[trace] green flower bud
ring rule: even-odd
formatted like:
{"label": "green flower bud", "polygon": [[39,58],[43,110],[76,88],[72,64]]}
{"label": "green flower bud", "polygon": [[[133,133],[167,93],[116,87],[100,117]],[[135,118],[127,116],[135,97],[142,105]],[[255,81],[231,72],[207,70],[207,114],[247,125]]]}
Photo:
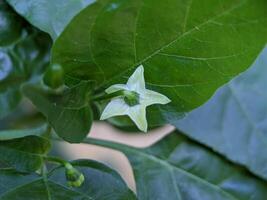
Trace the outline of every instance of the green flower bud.
{"label": "green flower bud", "polygon": [[65,164],[65,169],[66,169],[65,173],[67,181],[67,184],[71,187],[80,187],[83,183],[85,179],[83,174],[75,168],[69,163]]}
{"label": "green flower bud", "polygon": [[52,64],[52,65],[51,64],[45,73],[45,74],[43,78],[44,83],[48,86],[54,89],[60,88],[59,87],[64,85],[64,71],[60,64]]}
{"label": "green flower bud", "polygon": [[134,106],[139,104],[139,94],[137,92],[124,90],[123,92],[124,96],[124,101],[130,106]]}

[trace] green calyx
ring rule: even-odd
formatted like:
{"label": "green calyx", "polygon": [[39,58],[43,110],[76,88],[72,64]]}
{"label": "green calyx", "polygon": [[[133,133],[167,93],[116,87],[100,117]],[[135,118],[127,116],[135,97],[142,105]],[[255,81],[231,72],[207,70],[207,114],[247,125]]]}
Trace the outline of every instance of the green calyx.
{"label": "green calyx", "polygon": [[50,65],[46,72],[43,78],[43,82],[48,86],[53,89],[56,89],[64,85],[64,71],[61,65],[57,64],[54,64]]}
{"label": "green calyx", "polygon": [[130,106],[134,106],[139,104],[140,102],[140,96],[137,92],[125,90],[123,92],[124,101]]}
{"label": "green calyx", "polygon": [[66,171],[65,172],[66,177],[67,181],[67,184],[71,187],[80,187],[83,183],[85,179],[83,174],[75,168],[69,163],[66,163],[65,166]]}

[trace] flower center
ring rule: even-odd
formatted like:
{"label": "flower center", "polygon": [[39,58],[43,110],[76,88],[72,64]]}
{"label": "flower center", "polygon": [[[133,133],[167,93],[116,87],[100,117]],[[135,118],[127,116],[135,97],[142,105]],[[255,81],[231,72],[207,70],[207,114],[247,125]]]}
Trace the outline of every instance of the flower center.
{"label": "flower center", "polygon": [[131,105],[131,107],[139,104],[140,96],[137,92],[133,91],[124,90],[123,92],[124,100],[130,107]]}

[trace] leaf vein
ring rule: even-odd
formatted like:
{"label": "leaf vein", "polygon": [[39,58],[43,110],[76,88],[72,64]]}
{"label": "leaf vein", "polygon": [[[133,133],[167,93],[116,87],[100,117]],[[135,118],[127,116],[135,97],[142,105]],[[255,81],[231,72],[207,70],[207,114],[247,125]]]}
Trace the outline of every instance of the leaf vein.
{"label": "leaf vein", "polygon": [[243,6],[249,0],[245,0],[240,3],[227,10],[226,10],[220,14],[202,23],[198,26],[196,26],[193,28],[175,38],[167,44],[156,50],[151,54],[140,61],[131,66],[127,69],[115,76],[108,81],[103,81],[103,83],[99,85],[96,89],[97,90],[104,86],[104,85],[108,84],[113,81],[117,79],[123,75],[124,74],[136,67],[136,66],[141,64],[152,58],[157,55],[165,49],[169,47],[186,36],[194,32],[195,31],[199,31],[200,28],[223,16],[230,13],[236,9],[237,9]]}

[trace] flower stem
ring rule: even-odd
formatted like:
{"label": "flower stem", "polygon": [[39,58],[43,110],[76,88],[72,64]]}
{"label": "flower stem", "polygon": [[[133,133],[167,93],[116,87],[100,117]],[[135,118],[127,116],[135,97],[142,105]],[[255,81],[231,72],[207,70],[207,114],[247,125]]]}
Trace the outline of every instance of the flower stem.
{"label": "flower stem", "polygon": [[[51,156],[47,156],[43,158],[51,162],[57,163],[64,166],[65,170],[65,174],[68,185],[72,187],[80,187],[83,183],[85,179],[83,174],[78,170],[70,163],[60,158]],[[48,174],[44,173],[45,167],[45,163],[43,168],[42,173],[45,181],[47,179],[47,175]]]}
{"label": "flower stem", "polygon": [[44,159],[50,162],[57,163],[65,166],[69,164],[68,162],[60,158],[52,156],[45,156]]}

